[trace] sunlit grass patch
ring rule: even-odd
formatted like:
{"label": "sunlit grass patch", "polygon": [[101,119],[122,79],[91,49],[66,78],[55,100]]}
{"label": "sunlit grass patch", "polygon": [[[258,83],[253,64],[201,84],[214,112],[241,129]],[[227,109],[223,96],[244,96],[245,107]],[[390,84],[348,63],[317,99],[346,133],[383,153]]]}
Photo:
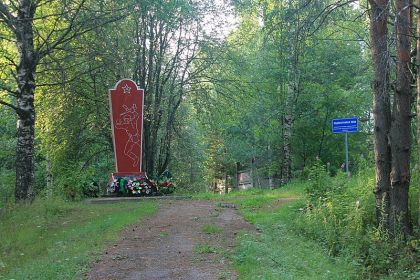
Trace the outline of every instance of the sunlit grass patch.
{"label": "sunlit grass patch", "polygon": [[193,198],[199,199],[210,200],[218,200],[239,201],[245,204],[247,200],[252,199],[260,200],[260,204],[261,204],[272,199],[280,198],[299,197],[303,196],[306,184],[302,181],[296,180],[288,184],[274,189],[264,188],[252,188],[245,190],[235,190],[227,194],[217,194],[209,192],[194,194]]}
{"label": "sunlit grass patch", "polygon": [[[221,200],[235,205],[246,220],[254,224],[259,233],[246,233],[239,236],[235,252],[229,254],[229,258],[233,259],[240,279],[355,279],[357,272],[357,264],[340,259],[330,257],[327,250],[318,242],[298,233],[293,227],[294,223],[290,219],[296,218],[300,208],[306,206],[303,198],[307,182],[295,181],[283,187],[272,190],[268,189],[251,189],[244,191],[233,192],[227,195],[213,195],[206,194],[203,198],[219,201]],[[200,251],[213,251],[209,247],[200,247]]]}
{"label": "sunlit grass patch", "polygon": [[[419,272],[418,261],[414,255],[417,251],[403,243],[393,243],[379,232],[375,225],[374,207],[375,203],[372,188],[374,184],[374,174],[367,170],[356,176],[350,177],[340,173],[335,177],[322,178],[318,181],[294,182],[284,188],[274,190],[246,192],[226,199],[227,202],[235,203],[246,220],[254,224],[260,234],[247,234],[239,238],[233,257],[241,279],[418,279]],[[410,205],[417,206],[416,195],[411,195]],[[411,194],[419,190],[411,188]],[[294,199],[283,199],[288,195]]]}
{"label": "sunlit grass patch", "polygon": [[201,229],[203,233],[210,234],[215,234],[223,232],[223,228],[220,227],[216,225],[210,224],[204,224]]}
{"label": "sunlit grass patch", "polygon": [[91,262],[101,251],[107,242],[122,237],[117,234],[124,227],[135,222],[144,216],[152,214],[156,209],[156,205],[152,202],[105,204],[96,205],[92,204],[72,203],[56,200],[39,200],[31,205],[17,206],[7,212],[0,220],[0,235],[3,239],[0,243],[0,275],[8,279],[72,279],[86,270]]}
{"label": "sunlit grass patch", "polygon": [[296,234],[288,220],[292,217],[291,213],[295,211],[302,205],[302,201],[294,201],[274,209],[270,212],[248,208],[242,210],[244,216],[258,228],[260,233],[258,235],[249,233],[243,235],[238,239],[236,251],[233,257],[239,274],[239,279],[355,279],[354,274],[356,273],[355,266],[337,258],[334,259],[328,256],[328,252],[317,242]]}

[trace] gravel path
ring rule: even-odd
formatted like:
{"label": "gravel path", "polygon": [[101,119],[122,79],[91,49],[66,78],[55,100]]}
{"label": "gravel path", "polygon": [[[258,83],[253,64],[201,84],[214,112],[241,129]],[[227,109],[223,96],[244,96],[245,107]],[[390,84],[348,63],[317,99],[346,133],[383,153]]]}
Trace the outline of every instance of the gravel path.
{"label": "gravel path", "polygon": [[[124,238],[108,247],[101,260],[96,263],[87,275],[88,279],[143,279],[147,280],[160,279],[218,279],[236,279],[236,275],[229,260],[224,257],[226,252],[233,249],[236,235],[241,231],[254,231],[253,227],[241,218],[232,204],[220,204],[208,201],[184,200],[177,201],[162,201],[156,214],[123,231]],[[205,233],[202,227],[213,228],[215,232]]]}

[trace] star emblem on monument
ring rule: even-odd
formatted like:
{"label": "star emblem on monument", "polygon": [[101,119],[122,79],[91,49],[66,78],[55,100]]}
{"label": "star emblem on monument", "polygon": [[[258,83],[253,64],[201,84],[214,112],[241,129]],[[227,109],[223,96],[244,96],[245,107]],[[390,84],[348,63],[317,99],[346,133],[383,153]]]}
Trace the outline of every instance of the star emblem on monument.
{"label": "star emblem on monument", "polygon": [[126,83],[125,86],[124,85],[123,90],[124,94],[130,94],[131,92],[131,87],[129,87]]}

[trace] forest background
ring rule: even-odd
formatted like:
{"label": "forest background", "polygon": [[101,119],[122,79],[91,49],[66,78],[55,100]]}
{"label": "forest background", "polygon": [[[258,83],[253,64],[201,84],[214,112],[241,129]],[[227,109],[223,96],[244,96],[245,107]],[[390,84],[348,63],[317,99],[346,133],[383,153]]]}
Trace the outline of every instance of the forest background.
{"label": "forest background", "polygon": [[[113,1],[74,0],[70,1],[0,1],[0,208],[11,207],[17,202],[56,196],[71,200],[104,193],[114,162],[109,115],[108,91],[121,78],[130,78],[145,90],[144,146],[143,163],[145,171],[154,179],[168,169],[173,174],[179,191],[200,192],[211,189],[215,182],[223,181],[234,187],[238,163],[256,178],[277,178],[282,185],[294,179],[312,179],[307,189],[310,208],[346,199],[353,205],[354,201],[345,196],[340,188],[329,188],[331,176],[341,178],[344,159],[344,136],[331,134],[331,119],[358,116],[360,132],[349,135],[351,172],[370,178],[352,195],[368,205],[364,217],[352,217],[364,225],[376,225],[374,235],[388,229],[394,238],[400,231],[416,240],[407,251],[417,248],[418,193],[417,124],[415,113],[417,66],[415,15],[417,6],[408,1],[252,1],[153,1],[141,0]],[[402,114],[398,109],[401,95],[407,107]],[[379,139],[385,139],[385,152],[381,153]],[[390,163],[385,172],[380,165],[384,162]],[[397,246],[389,250],[390,254],[399,250]],[[404,166],[405,170],[395,170],[395,166]],[[386,120],[382,127],[378,120]]]}
{"label": "forest background", "polygon": [[[201,1],[156,1],[128,1],[123,5],[115,5],[106,1],[73,1],[67,7],[39,2],[33,24],[34,53],[39,52],[35,68],[36,86],[34,104],[36,115],[33,159],[35,176],[34,194],[50,191],[66,195],[73,191],[81,195],[84,187],[95,180],[103,187],[114,167],[109,118],[108,92],[120,78],[131,78],[145,91],[144,168],[152,178],[168,169],[174,174],[180,188],[203,190],[216,179],[223,179],[226,172],[233,179],[237,161],[249,170],[252,161],[256,175],[282,178],[284,182],[299,176],[318,159],[329,166],[334,175],[344,162],[343,136],[331,134],[331,118],[357,116],[360,120],[360,132],[350,136],[350,159],[352,170],[356,170],[361,162],[372,160],[372,118],[370,81],[372,77],[369,46],[368,18],[364,7],[334,3],[310,3],[250,2],[226,4]],[[17,131],[16,126],[17,80],[18,52],[15,46],[16,40],[4,23],[1,44],[2,50],[1,134],[2,138],[1,165],[2,179],[2,201],[14,196]]]}

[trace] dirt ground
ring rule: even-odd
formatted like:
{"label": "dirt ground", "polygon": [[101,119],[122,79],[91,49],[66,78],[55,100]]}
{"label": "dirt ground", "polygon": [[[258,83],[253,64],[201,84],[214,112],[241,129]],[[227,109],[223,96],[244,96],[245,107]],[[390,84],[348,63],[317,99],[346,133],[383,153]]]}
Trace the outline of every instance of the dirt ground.
{"label": "dirt ground", "polygon": [[[229,260],[225,257],[227,251],[233,250],[236,235],[242,231],[253,231],[254,228],[240,217],[234,205],[207,201],[185,200],[159,201],[159,209],[156,214],[123,231],[123,239],[109,246],[100,260],[95,264],[87,275],[87,279],[144,279],[148,280],[159,279],[236,279],[236,275]],[[213,233],[205,233],[202,228],[210,225],[216,226],[219,232]]]}

